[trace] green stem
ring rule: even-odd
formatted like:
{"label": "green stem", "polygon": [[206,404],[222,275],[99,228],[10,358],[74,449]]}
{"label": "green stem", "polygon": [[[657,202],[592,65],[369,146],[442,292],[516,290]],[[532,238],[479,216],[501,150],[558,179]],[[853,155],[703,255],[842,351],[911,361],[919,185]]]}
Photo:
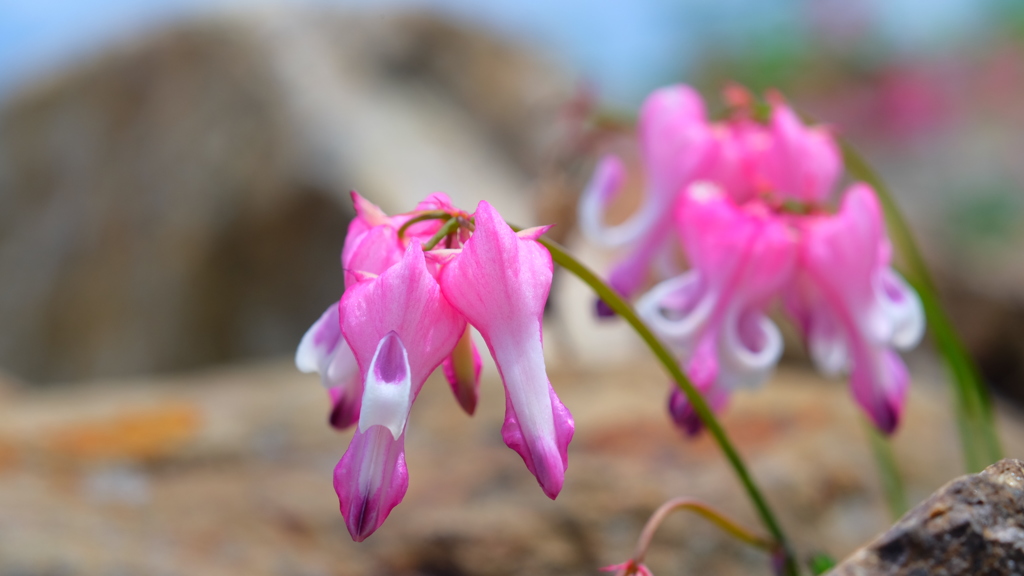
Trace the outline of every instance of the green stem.
{"label": "green stem", "polygon": [[443,219],[449,219],[453,216],[444,210],[433,210],[423,212],[405,222],[398,230],[397,234],[399,238],[403,237],[408,228],[414,224],[428,220]]}
{"label": "green stem", "polygon": [[433,249],[442,239],[456,230],[460,225],[460,220],[457,218],[451,218],[425,243],[423,244],[422,249],[426,251]]}
{"label": "green stem", "polygon": [[863,420],[864,425],[879,471],[883,492],[893,521],[897,520],[909,509],[904,486],[892,448],[890,439],[881,433],[868,420]]}
{"label": "green stem", "polygon": [[784,575],[799,576],[799,569],[784,533],[761,492],[754,482],[743,461],[705,400],[682,371],[672,354],[637,315],[629,304],[593,272],[573,257],[559,244],[542,237],[538,241],[548,249],[554,261],[586,283],[612,309],[632,326],[667,370],[689,401],[695,411],[730,463],[757,510],[766,528],[784,554]]}
{"label": "green stem", "polygon": [[977,472],[1001,458],[1001,450],[989,396],[978,371],[942,306],[934,282],[909,228],[889,190],[878,175],[849,143],[840,141],[846,168],[855,179],[863,181],[873,187],[883,205],[889,232],[897,251],[902,258],[906,277],[921,298],[930,332],[952,375],[956,401],[955,408],[967,472]]}

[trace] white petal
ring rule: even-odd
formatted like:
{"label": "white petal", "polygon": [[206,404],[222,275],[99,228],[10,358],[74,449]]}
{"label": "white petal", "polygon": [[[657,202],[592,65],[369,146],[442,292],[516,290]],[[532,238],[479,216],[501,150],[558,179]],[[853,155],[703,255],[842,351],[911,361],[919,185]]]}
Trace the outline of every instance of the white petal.
{"label": "white petal", "polygon": [[[730,389],[759,386],[770,376],[783,351],[783,340],[777,327],[765,316],[758,312],[749,313],[745,316],[735,308],[726,316],[720,343],[719,383]],[[741,331],[748,332],[741,336]]]}
{"label": "white petal", "polygon": [[812,319],[807,336],[809,351],[812,359],[817,369],[827,376],[836,376],[848,372],[851,366],[849,349],[841,326],[833,315],[820,311]]}
{"label": "white petal", "polygon": [[345,342],[341,336],[337,301],[328,307],[325,311],[304,334],[296,351],[295,362],[298,369],[304,373],[322,373],[339,342]]}
{"label": "white petal", "polygon": [[[698,271],[692,269],[681,275],[657,284],[636,302],[636,312],[659,337],[666,339],[676,351],[688,356],[693,350],[714,309],[715,303],[715,296],[700,288],[701,278]],[[675,313],[670,316],[665,313]]]}
{"label": "white petal", "polygon": [[649,230],[665,209],[649,192],[638,212],[624,223],[611,227],[604,225],[604,216],[605,208],[621,189],[623,177],[623,167],[621,161],[613,156],[607,156],[600,161],[590,182],[581,198],[578,210],[578,220],[582,231],[589,240],[608,247],[621,247],[633,242]]}
{"label": "white petal", "polygon": [[917,345],[923,336],[925,325],[923,306],[917,294],[898,273],[888,267],[876,280],[875,292],[881,313],[887,324],[886,342],[900,349],[907,350]]}
{"label": "white petal", "polygon": [[400,338],[393,330],[381,339],[371,362],[366,376],[358,427],[361,432],[365,432],[372,426],[379,425],[389,429],[395,441],[400,437],[406,424],[413,400],[410,368],[407,351]]}
{"label": "white petal", "polygon": [[355,357],[347,342],[342,338],[328,362],[322,378],[323,385],[328,388],[339,386],[358,376],[359,367]]}

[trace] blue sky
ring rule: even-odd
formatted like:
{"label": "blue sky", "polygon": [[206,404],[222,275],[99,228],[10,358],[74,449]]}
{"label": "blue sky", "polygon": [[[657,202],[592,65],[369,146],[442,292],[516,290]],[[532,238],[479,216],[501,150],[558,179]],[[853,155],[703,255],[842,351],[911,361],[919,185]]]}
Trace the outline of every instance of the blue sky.
{"label": "blue sky", "polygon": [[[592,81],[606,98],[620,102],[634,101],[653,87],[679,77],[704,50],[741,43],[744,39],[768,32],[798,34],[803,30],[802,8],[809,2],[825,2],[829,0],[457,0],[276,0],[280,4],[328,4],[366,8],[402,6],[430,6],[468,20],[481,23],[546,51],[582,78]],[[177,19],[208,12],[239,9],[269,0],[0,0],[0,99],[27,80],[96,53],[108,45]],[[877,26],[893,50],[937,50],[984,27],[994,0],[833,0],[861,2],[877,16]]]}

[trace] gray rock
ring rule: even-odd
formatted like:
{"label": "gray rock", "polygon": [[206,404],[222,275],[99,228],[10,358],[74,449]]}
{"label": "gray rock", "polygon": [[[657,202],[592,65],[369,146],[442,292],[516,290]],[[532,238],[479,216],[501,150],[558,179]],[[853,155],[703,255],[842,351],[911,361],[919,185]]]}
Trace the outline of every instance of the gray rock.
{"label": "gray rock", "polygon": [[1024,461],[1006,459],[990,466],[979,474],[962,477],[949,483],[908,513],[890,530],[858,551],[831,572],[831,576],[958,576],[1008,576],[1024,573]]}

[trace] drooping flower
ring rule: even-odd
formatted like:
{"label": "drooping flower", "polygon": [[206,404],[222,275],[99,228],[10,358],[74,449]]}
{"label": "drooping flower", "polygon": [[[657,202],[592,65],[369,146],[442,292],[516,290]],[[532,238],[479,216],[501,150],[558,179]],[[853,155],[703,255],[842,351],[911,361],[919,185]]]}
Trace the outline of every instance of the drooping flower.
{"label": "drooping flower", "polygon": [[377,529],[405,494],[409,479],[404,462],[404,431],[412,404],[429,375],[452,351],[465,329],[465,321],[441,295],[440,288],[429,271],[419,241],[409,243],[402,261],[377,277],[357,284],[346,290],[341,302],[346,312],[342,324],[342,331],[358,362],[364,386],[357,432],[335,471],[334,483],[344,518],[354,540],[360,541]]}
{"label": "drooping flower", "polygon": [[881,208],[871,188],[864,184],[856,184],[846,192],[840,210],[833,216],[812,216],[803,220],[799,271],[787,295],[787,306],[804,334],[813,360],[819,369],[826,374],[849,372],[854,397],[879,429],[887,433],[895,431],[903,406],[909,377],[903,362],[892,349],[910,349],[921,339],[924,328],[923,312],[917,295],[890,266],[891,248],[885,234]]}
{"label": "drooping flower", "polygon": [[[479,330],[496,362],[506,389],[506,419],[502,431],[506,443],[519,453],[547,496],[554,498],[562,487],[567,463],[566,450],[573,433],[573,419],[548,382],[542,351],[541,315],[551,285],[552,265],[550,254],[536,240],[547,227],[514,232],[488,203],[481,202],[472,216],[453,207],[444,194],[433,194],[410,213],[391,217],[354,193],[357,216],[350,226],[342,256],[347,288],[340,302],[327,310],[302,339],[295,361],[302,371],[319,371],[335,402],[332,423],[339,427],[359,423],[353,440],[336,468],[334,482],[342,513],[353,539],[361,541],[377,529],[404,496],[409,482],[403,446],[410,409],[428,376],[440,365],[462,409],[472,414],[477,402],[481,362],[468,326]],[[336,376],[343,368],[346,378]]]}
{"label": "drooping flower", "polygon": [[[923,313],[917,295],[890,266],[891,253],[875,192],[862,183],[849,188],[836,213],[831,213],[827,203],[843,168],[839,152],[828,128],[805,125],[777,94],[768,95],[772,113],[766,125],[754,121],[747,94],[733,91],[734,115],[724,122],[708,124],[696,93],[681,85],[655,91],[645,104],[639,121],[640,145],[650,185],[643,206],[656,206],[664,221],[647,215],[642,207],[635,219],[647,227],[630,235],[600,225],[600,211],[624,177],[621,162],[611,157],[601,161],[579,212],[584,231],[610,245],[632,244],[635,248],[609,273],[609,282],[626,296],[645,284],[656,254],[663,253],[678,241],[692,268],[658,284],[636,302],[638,314],[673,348],[685,370],[715,410],[724,406],[731,390],[765,381],[781,354],[782,338],[764,312],[777,300],[782,300],[805,338],[816,365],[827,374],[849,373],[854,397],[881,430],[890,434],[898,424],[908,379],[906,369],[893,348],[908,349],[917,344],[923,332]],[[674,388],[668,406],[674,421],[690,434],[700,429],[700,422],[683,394]],[[683,160],[665,150],[686,151]],[[686,102],[673,108],[665,102]]]}
{"label": "drooping flower", "polygon": [[[637,302],[637,313],[674,348],[688,371],[707,392],[714,392],[714,404],[722,405],[729,390],[759,385],[767,378],[781,354],[783,345],[780,331],[763,313],[771,298],[791,276],[796,259],[796,239],[786,223],[776,219],[762,203],[752,202],[739,206],[718,187],[707,182],[698,182],[687,188],[679,205],[679,227],[692,270],[657,285]],[[673,392],[671,412],[684,419],[685,407],[680,396]],[[693,433],[695,425],[687,424],[686,428]]]}
{"label": "drooping flower", "polygon": [[517,451],[549,497],[554,498],[561,489],[567,464],[567,447],[574,430],[573,420],[548,381],[543,357],[541,324],[544,305],[550,290],[553,266],[550,253],[537,242],[514,233],[489,204],[481,201],[475,216],[476,229],[459,255],[441,271],[440,280],[442,292],[481,334],[488,345],[505,385],[506,413],[502,434],[507,445]]}

